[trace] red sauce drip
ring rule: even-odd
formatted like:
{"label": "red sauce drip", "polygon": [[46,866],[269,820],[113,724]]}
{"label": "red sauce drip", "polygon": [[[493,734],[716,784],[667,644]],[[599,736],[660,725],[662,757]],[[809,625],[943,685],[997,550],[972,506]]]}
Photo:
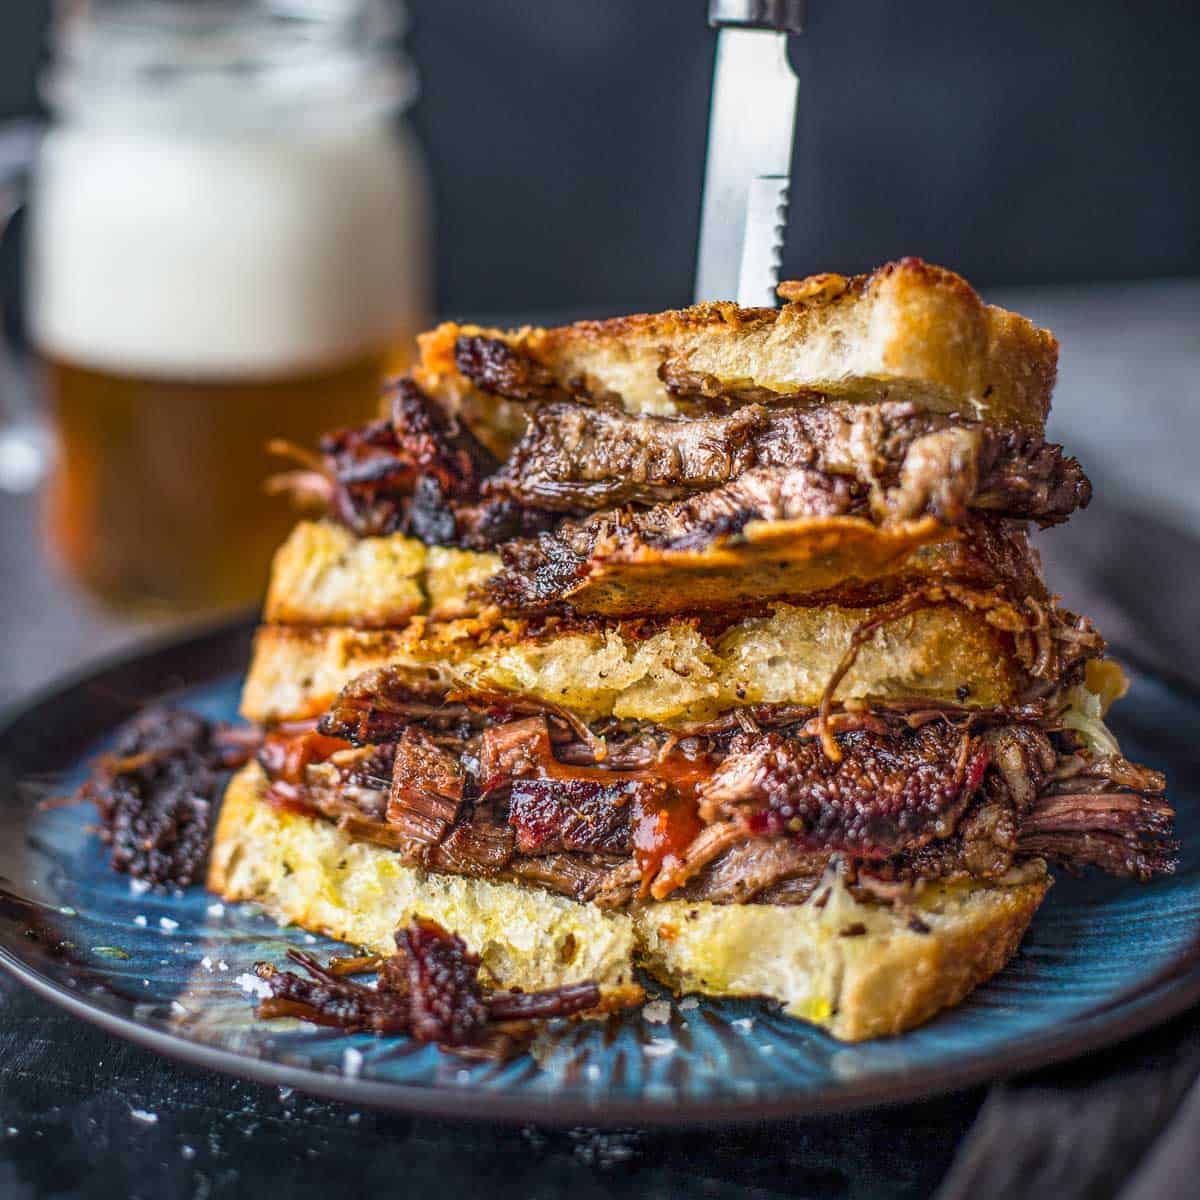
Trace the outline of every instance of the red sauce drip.
{"label": "red sauce drip", "polygon": [[518,776],[565,780],[588,780],[608,785],[624,782],[664,782],[682,794],[692,797],[700,785],[712,775],[716,765],[708,755],[690,759],[679,753],[672,753],[659,760],[652,768],[624,770],[603,767],[560,763],[554,756],[553,747],[544,718],[537,717],[523,720],[521,734],[502,746],[498,753],[488,751],[486,734],[484,751],[485,767],[489,773],[482,786],[485,793]]}
{"label": "red sauce drip", "polygon": [[260,753],[260,761],[273,780],[294,784],[302,784],[304,780],[304,771],[307,766],[324,761],[338,751],[352,748],[351,743],[343,739],[328,737],[312,730],[300,734],[276,732],[267,735]]}
{"label": "red sauce drip", "polygon": [[661,869],[677,866],[691,843],[704,827],[698,813],[698,806],[693,792],[672,791],[645,801],[640,794],[634,799],[631,827],[631,839],[642,876],[642,895],[647,894],[650,885]]}

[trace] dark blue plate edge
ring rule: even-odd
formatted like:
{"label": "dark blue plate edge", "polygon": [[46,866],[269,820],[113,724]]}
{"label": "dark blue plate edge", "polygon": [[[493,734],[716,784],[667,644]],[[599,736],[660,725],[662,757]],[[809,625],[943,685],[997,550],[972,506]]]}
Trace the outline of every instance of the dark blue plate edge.
{"label": "dark blue plate edge", "polygon": [[[916,1069],[895,1080],[845,1084],[813,1093],[758,1099],[683,1100],[666,1105],[650,1101],[599,1100],[595,1103],[420,1087],[326,1073],[243,1055],[141,1025],[129,1018],[95,1007],[0,946],[0,967],[39,995],[91,1024],[177,1061],[266,1084],[288,1086],[339,1101],[409,1113],[515,1123],[681,1126],[710,1122],[737,1123],[830,1115],[924,1100],[1055,1064],[1131,1039],[1200,1003],[1200,937],[1144,984],[1015,1047],[965,1057],[958,1066]],[[0,763],[13,754],[12,742],[27,724],[43,733],[49,726],[38,718],[56,711],[76,690],[101,688],[109,677],[145,674],[164,681],[178,679],[178,690],[194,687],[241,668],[257,621],[251,616],[206,627],[183,637],[176,631],[139,648],[103,658],[51,684],[7,710],[0,719]],[[1114,647],[1113,654],[1141,674],[1200,704],[1200,689],[1190,681],[1140,664],[1137,657]],[[94,732],[76,729],[72,741],[93,741],[127,714],[116,712],[97,722]],[[171,693],[158,691],[130,699],[129,710]]]}

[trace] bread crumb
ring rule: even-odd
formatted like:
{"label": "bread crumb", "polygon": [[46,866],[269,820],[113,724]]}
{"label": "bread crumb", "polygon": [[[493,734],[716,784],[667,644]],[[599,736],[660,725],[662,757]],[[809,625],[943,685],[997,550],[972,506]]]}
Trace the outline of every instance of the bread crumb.
{"label": "bread crumb", "polygon": [[665,1000],[655,1000],[644,1005],[642,1009],[642,1016],[648,1022],[656,1024],[665,1024],[670,1020],[671,1012],[671,1007],[669,1002]]}

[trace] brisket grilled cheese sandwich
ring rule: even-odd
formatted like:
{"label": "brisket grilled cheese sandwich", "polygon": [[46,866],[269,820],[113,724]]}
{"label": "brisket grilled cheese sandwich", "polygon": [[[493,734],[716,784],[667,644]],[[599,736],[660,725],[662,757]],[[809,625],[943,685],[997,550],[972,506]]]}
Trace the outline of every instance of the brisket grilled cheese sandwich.
{"label": "brisket grilled cheese sandwich", "polygon": [[420,363],[392,388],[387,419],[332,435],[276,484],[323,511],[300,523],[278,554],[242,704],[266,738],[224,797],[208,884],[226,899],[256,899],[276,916],[386,954],[398,925],[424,917],[458,933],[496,985],[530,991],[594,980],[607,1009],[639,999],[638,968],[680,991],[765,997],[849,1040],[903,1031],[955,1002],[1007,963],[1050,884],[1049,866],[1146,878],[1173,869],[1172,816],[1160,774],[1124,760],[1103,719],[1125,684],[1096,630],[1048,595],[1027,529],[1061,523],[1091,498],[1082,468],[1043,436],[1058,355],[1054,337],[1019,316],[986,306],[959,276],[912,259],[854,280],[828,275],[782,285],[780,310],[712,304],[679,312],[512,332],[446,325],[423,337]]}

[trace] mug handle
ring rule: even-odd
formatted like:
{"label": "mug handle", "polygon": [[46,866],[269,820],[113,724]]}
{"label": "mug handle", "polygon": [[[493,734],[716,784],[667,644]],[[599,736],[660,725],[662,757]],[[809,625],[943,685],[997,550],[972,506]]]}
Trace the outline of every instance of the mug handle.
{"label": "mug handle", "polygon": [[[21,494],[33,491],[47,474],[53,451],[53,441],[47,422],[37,406],[27,364],[19,346],[0,329],[0,493]],[[0,241],[11,236],[13,218],[25,204],[29,178],[39,139],[39,130],[32,121],[17,121],[0,126]]]}

